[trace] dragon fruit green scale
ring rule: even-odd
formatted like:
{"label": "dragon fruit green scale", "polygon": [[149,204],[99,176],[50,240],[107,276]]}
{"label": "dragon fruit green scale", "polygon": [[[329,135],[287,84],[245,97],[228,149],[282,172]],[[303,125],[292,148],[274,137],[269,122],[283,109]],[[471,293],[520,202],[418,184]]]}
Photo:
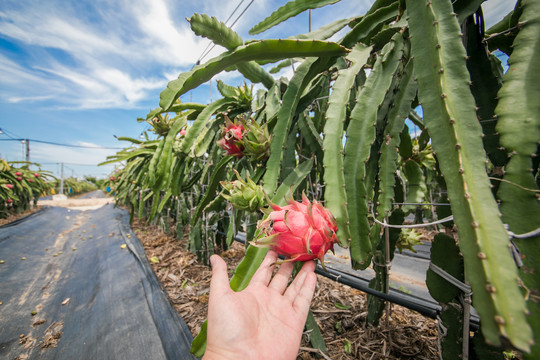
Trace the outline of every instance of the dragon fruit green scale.
{"label": "dragon fruit green scale", "polygon": [[229,182],[221,181],[220,183],[225,190],[220,194],[235,207],[241,210],[257,211],[265,205],[265,196],[262,187],[254,183],[247,175],[247,181],[243,181],[239,173],[233,169],[236,175],[238,180]]}
{"label": "dragon fruit green scale", "polygon": [[291,199],[288,205],[281,207],[271,203],[272,211],[268,214],[267,218],[260,223],[258,229],[266,236],[253,242],[254,246],[267,247],[288,258],[283,262],[304,261],[319,259],[324,268],[324,256],[328,250],[333,250],[334,244],[338,242],[337,237],[337,223],[329,210],[316,201],[311,202],[304,194],[300,203]]}

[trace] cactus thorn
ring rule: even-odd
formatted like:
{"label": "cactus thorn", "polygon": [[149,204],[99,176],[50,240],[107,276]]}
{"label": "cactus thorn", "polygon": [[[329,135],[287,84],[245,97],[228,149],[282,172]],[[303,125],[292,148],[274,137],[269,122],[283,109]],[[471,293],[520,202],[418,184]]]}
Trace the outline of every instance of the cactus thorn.
{"label": "cactus thorn", "polygon": [[482,260],[485,260],[487,258],[485,253],[481,252],[480,251],[477,255],[478,258]]}
{"label": "cactus thorn", "polygon": [[442,74],[444,71],[444,69],[443,68],[439,68],[438,72],[440,73],[438,74]]}
{"label": "cactus thorn", "polygon": [[464,169],[463,168],[459,168],[458,172],[461,174],[464,174]]}
{"label": "cactus thorn", "polygon": [[465,193],[464,198],[465,196],[465,200],[466,198],[467,200],[471,198],[470,194],[469,193]]}
{"label": "cactus thorn", "polygon": [[442,93],[441,96],[441,98],[445,99],[447,96],[445,93]]}
{"label": "cactus thorn", "polygon": [[479,227],[479,224],[475,221],[472,222],[472,227],[476,229],[477,228]]}
{"label": "cactus thorn", "polygon": [[503,317],[498,315],[497,314],[494,318],[495,322],[499,325],[504,325],[505,323],[505,321]]}
{"label": "cactus thorn", "polygon": [[438,25],[438,21],[436,20],[434,21],[433,22],[433,26],[434,26]]}
{"label": "cactus thorn", "polygon": [[496,291],[495,287],[493,285],[489,284],[486,285],[486,290],[490,293],[495,293]]}
{"label": "cactus thorn", "polygon": [[461,150],[461,145],[460,144],[456,144],[455,147],[455,148],[459,150],[460,148]]}
{"label": "cactus thorn", "polygon": [[441,45],[440,44],[436,44],[436,49],[440,49],[441,47]]}
{"label": "cactus thorn", "polygon": [[455,124],[455,120],[451,118],[450,118],[449,122],[452,126],[453,125]]}

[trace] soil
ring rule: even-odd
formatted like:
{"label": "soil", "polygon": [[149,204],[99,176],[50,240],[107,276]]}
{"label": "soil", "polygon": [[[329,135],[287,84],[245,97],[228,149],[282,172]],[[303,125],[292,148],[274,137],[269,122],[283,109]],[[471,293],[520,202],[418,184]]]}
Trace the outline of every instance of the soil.
{"label": "soil", "polygon": [[[397,305],[391,305],[388,320],[384,315],[377,327],[366,325],[367,309],[366,294],[362,292],[319,276],[316,290],[311,309],[324,337],[327,348],[327,354],[321,354],[309,344],[308,334],[304,334],[298,358],[303,360],[324,358],[329,359],[433,359],[438,358],[437,347],[437,328],[436,321]],[[160,261],[151,264],[158,278],[164,286],[173,305],[188,326],[194,336],[199,333],[201,325],[206,320],[211,272],[209,267],[198,262],[196,255],[186,251],[186,239],[177,239],[163,232],[159,226],[151,225],[140,219],[135,219],[132,225],[133,230],[146,249],[148,259],[155,257]],[[230,277],[244,254],[244,244],[234,243],[232,247],[219,255],[227,261]]]}

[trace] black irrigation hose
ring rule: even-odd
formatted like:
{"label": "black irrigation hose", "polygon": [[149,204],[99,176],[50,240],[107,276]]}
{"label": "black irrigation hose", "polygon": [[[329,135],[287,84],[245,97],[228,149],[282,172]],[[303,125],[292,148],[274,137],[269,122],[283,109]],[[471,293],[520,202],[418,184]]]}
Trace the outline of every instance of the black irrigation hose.
{"label": "black irrigation hose", "polygon": [[[329,267],[325,271],[320,265],[316,265],[315,273],[335,281],[379,298],[407,308],[417,312],[429,318],[436,319],[442,310],[440,305],[431,301],[393,289],[390,289],[388,294],[369,287],[369,280],[358,277]],[[478,316],[473,314],[470,319],[470,331],[479,331],[480,320]],[[239,233],[235,238],[236,241],[245,244],[245,234]],[[215,232],[226,236],[226,234],[218,231]]]}
{"label": "black irrigation hose", "polygon": [[435,319],[441,310],[440,305],[431,302],[418,297],[390,289],[388,294],[371,288],[369,286],[369,281],[365,279],[341,272],[341,271],[329,268],[325,271],[320,265],[317,265],[315,272],[330,279],[379,298],[416,311],[425,316]]}

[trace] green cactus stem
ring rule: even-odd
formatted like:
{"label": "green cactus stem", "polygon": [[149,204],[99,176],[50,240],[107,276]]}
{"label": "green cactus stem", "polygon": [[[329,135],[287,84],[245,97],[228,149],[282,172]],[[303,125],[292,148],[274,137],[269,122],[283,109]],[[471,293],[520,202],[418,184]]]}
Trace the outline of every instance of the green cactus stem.
{"label": "green cactus stem", "polygon": [[462,44],[458,22],[453,14],[451,1],[409,1],[407,3],[412,47],[419,90],[419,99],[422,103],[425,123],[431,135],[435,153],[444,155],[439,157],[440,169],[445,178],[455,222],[458,228],[460,247],[464,257],[467,277],[474,291],[473,302],[481,318],[482,331],[487,341],[495,345],[500,344],[500,336],[508,338],[515,347],[527,351],[532,341],[532,333],[525,317],[526,307],[518,285],[519,280],[516,266],[508,249],[509,239],[499,215],[498,207],[492,194],[485,169],[486,155],[482,146],[480,126],[476,117],[475,104],[469,88],[469,75],[465,64],[466,55]]}

